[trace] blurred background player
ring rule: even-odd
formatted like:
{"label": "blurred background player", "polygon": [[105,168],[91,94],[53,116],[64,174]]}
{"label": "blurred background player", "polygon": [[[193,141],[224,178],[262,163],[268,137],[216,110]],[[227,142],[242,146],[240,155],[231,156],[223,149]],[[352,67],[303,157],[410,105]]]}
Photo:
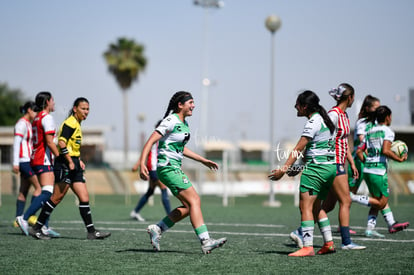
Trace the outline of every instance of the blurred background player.
{"label": "blurred background player", "polygon": [[319,103],[319,97],[313,92],[308,90],[301,93],[297,98],[295,106],[299,117],[306,116],[308,120],[305,125],[301,136],[298,142],[283,167],[272,171],[268,178],[271,180],[280,180],[296,160],[299,152],[305,150],[304,154],[305,166],[300,179],[300,199],[299,206],[301,214],[301,225],[303,242],[303,246],[297,251],[289,254],[288,256],[302,257],[315,255],[313,246],[314,226],[316,220],[324,240],[324,244],[317,254],[326,254],[335,252],[330,223],[327,214],[321,207],[321,201],[325,199],[331,187],[336,175],[335,154],[335,126],[329,117],[326,111]]}
{"label": "blurred background player", "polygon": [[[367,95],[364,99],[358,115],[358,119],[355,125],[353,138],[354,142],[353,147],[353,157],[355,165],[358,170],[358,176],[357,178],[350,176],[348,178],[348,182],[350,190],[353,194],[357,194],[357,192],[364,178],[363,174],[363,170],[364,164],[358,157],[356,153],[358,147],[363,141],[367,131],[374,125],[375,121],[375,111],[380,105],[380,101],[378,98],[371,95]],[[377,237],[381,238],[386,237],[382,234],[381,234],[374,230],[366,230],[364,234],[368,237]],[[352,171],[349,165],[348,168],[348,175],[352,175]],[[372,209],[370,211],[373,215],[379,211]]]}
{"label": "blurred background player", "polygon": [[[60,155],[54,140],[56,131],[55,124],[53,117],[50,113],[54,111],[55,107],[54,99],[51,93],[47,91],[43,91],[38,93],[35,98],[36,107],[39,111],[34,119],[32,123],[33,139],[33,149],[30,164],[33,170],[37,176],[42,189],[41,194],[32,200],[31,204],[22,217],[20,216],[16,219],[22,231],[25,235],[29,235],[28,218],[33,215],[42,207],[43,203],[49,199],[53,191],[53,184],[54,180],[53,165],[54,157]],[[48,221],[46,221],[41,229],[42,229],[43,234],[52,237],[58,237],[61,235],[48,227]]]}
{"label": "blurred background player", "polygon": [[[170,202],[169,199],[167,187],[158,179],[157,173],[156,168],[157,170],[157,159],[158,143],[155,143],[152,147],[150,152],[148,156],[147,164],[147,168],[149,172],[149,180],[148,184],[149,184],[148,188],[145,194],[141,197],[136,206],[134,210],[131,210],[130,217],[139,221],[146,221],[140,214],[140,210],[144,207],[148,200],[154,193],[155,188],[158,186],[161,190],[161,200],[167,215],[171,212]],[[132,169],[133,172],[137,171],[139,166],[139,159]],[[155,128],[158,127],[161,122],[160,119],[155,126]]]}
{"label": "blurred background player", "polygon": [[[24,210],[27,198],[27,195],[31,185],[35,188],[32,194],[32,201],[41,194],[41,187],[35,173],[34,172],[30,165],[30,159],[33,148],[33,140],[32,122],[36,114],[36,105],[33,101],[29,101],[20,107],[20,112],[24,115],[16,122],[14,129],[13,160],[13,173],[18,174],[20,173],[20,182],[19,193],[16,202],[16,218],[23,215]],[[16,219],[14,224],[18,226]]]}
{"label": "blurred background player", "polygon": [[139,162],[140,175],[143,180],[148,180],[149,173],[146,164],[147,158],[153,145],[159,142],[157,172],[159,179],[167,186],[177,199],[183,204],[173,210],[169,214],[156,224],[149,225],[146,231],[150,234],[151,243],[155,251],[160,251],[160,239],[162,235],[176,223],[189,216],[193,228],[201,243],[201,249],[204,254],[209,254],[213,249],[223,246],[227,240],[226,238],[214,239],[210,237],[207,227],[204,222],[203,215],[201,209],[201,201],[199,196],[186,174],[181,169],[183,156],[187,157],[203,164],[210,169],[217,170],[218,164],[201,156],[193,152],[185,146],[190,138],[190,133],[186,117],[191,116],[195,107],[194,101],[192,96],[189,92],[181,91],[175,93],[170,100],[167,110],[161,123],[155,130],[149,138],[143,148]]}
{"label": "blurred background player", "polygon": [[81,122],[86,119],[89,113],[89,101],[85,98],[79,97],[74,102],[68,117],[61,125],[58,138],[59,153],[55,163],[54,171],[55,177],[55,187],[52,195],[48,201],[46,201],[36,223],[30,230],[30,235],[37,239],[51,239],[42,233],[41,228],[48,219],[55,208],[63,199],[70,187],[79,200],[79,210],[87,231],[87,239],[103,239],[112,235],[108,232],[102,232],[96,230],[92,221],[92,217],[89,202],[89,196],[85,181],[84,173],[85,165],[80,158],[80,152],[82,141],[82,137]]}
{"label": "blurred background player", "polygon": [[407,160],[407,153],[400,157],[391,151],[391,145],[395,138],[395,134],[390,127],[392,120],[392,111],[386,106],[379,106],[375,112],[375,118],[376,123],[367,132],[363,142],[359,146],[357,150],[357,155],[364,164],[363,172],[365,181],[372,197],[360,195],[352,195],[352,200],[363,205],[372,206],[369,213],[367,225],[366,234],[375,230],[377,215],[380,210],[388,226],[389,233],[395,233],[409,227],[409,222],[400,223],[396,222],[388,202],[389,196],[389,188],[387,170],[388,158],[400,162]]}

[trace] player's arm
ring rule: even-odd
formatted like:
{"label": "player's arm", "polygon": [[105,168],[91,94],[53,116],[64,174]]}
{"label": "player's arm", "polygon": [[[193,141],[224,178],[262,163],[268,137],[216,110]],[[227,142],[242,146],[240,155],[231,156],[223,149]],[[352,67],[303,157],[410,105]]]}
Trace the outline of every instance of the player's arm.
{"label": "player's arm", "polygon": [[366,146],[365,141],[359,145],[356,152],[357,157],[362,161],[360,162],[365,162],[365,157],[364,153],[366,149]]}
{"label": "player's arm", "polygon": [[282,167],[278,169],[272,170],[271,174],[267,177],[271,180],[275,180],[274,181],[278,180],[283,177],[283,176],[287,171],[289,167],[293,165],[302,151],[303,151],[308,143],[311,139],[310,138],[305,136],[301,136],[301,137],[296,145],[290,154],[284,165]]}
{"label": "player's arm", "polygon": [[23,137],[20,135],[16,135],[14,136],[13,151],[13,167],[12,169],[15,174],[18,174],[20,170],[19,163],[19,159],[20,147],[22,140],[23,142]]}
{"label": "player's arm", "polygon": [[139,164],[137,168],[138,169],[140,169],[140,175],[141,179],[146,180],[148,180],[149,176],[149,172],[147,167],[146,165],[147,159],[153,145],[157,142],[162,138],[162,136],[158,131],[154,131],[148,139],[143,148],[138,162]]}
{"label": "player's arm", "polygon": [[383,146],[382,149],[382,153],[389,158],[399,162],[402,162],[406,160],[407,158],[407,154],[405,154],[401,157],[400,157],[391,150],[391,141],[387,140],[384,140]]}
{"label": "player's arm", "polygon": [[347,159],[352,171],[352,177],[356,179],[357,178],[359,177],[359,173],[357,168],[356,168],[354,160],[351,152],[349,146],[347,149]]}
{"label": "player's arm", "polygon": [[199,162],[203,164],[209,168],[213,170],[217,170],[218,168],[218,164],[201,156],[196,153],[185,147],[184,146],[183,155],[191,159]]}
{"label": "player's arm", "polygon": [[67,148],[67,141],[71,138],[75,131],[75,128],[73,128],[64,123],[62,127],[61,133],[58,140],[58,145],[60,149],[61,155],[63,155],[67,162],[70,170],[74,170],[75,166]]}
{"label": "player's arm", "polygon": [[59,152],[57,147],[55,143],[54,142],[54,134],[46,134],[45,137],[46,144],[49,148],[55,157],[57,157],[59,156]]}

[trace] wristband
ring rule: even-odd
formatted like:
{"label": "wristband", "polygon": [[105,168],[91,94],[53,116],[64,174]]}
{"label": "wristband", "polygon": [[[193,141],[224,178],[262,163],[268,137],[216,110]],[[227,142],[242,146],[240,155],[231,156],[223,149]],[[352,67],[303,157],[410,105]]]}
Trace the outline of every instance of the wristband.
{"label": "wristband", "polygon": [[68,149],[66,148],[68,147],[63,147],[65,148],[61,148],[61,154],[65,155],[69,153]]}

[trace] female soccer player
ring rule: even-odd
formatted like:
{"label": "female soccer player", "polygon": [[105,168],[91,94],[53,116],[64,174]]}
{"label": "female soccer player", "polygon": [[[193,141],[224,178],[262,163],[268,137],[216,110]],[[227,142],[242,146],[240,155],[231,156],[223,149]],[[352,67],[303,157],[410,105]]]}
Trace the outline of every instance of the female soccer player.
{"label": "female soccer player", "polygon": [[83,173],[86,166],[80,158],[80,151],[82,140],[81,122],[86,119],[89,113],[89,103],[86,98],[80,97],[75,100],[67,119],[61,125],[58,138],[59,153],[55,163],[54,171],[55,177],[55,185],[53,193],[49,200],[45,203],[39,216],[37,222],[30,230],[30,235],[37,239],[51,239],[42,233],[41,228],[45,222],[49,217],[55,208],[62,200],[70,187],[79,200],[79,211],[87,230],[87,239],[103,239],[112,235],[108,232],[102,232],[95,229],[92,219],[89,203],[89,197]]}
{"label": "female soccer player", "polygon": [[[358,170],[358,178],[352,177],[348,177],[348,182],[351,193],[351,200],[354,194],[356,194],[362,182],[363,178],[363,173],[364,163],[360,160],[356,154],[357,148],[363,141],[365,137],[366,133],[375,123],[375,111],[380,105],[380,100],[372,95],[367,95],[364,99],[358,115],[358,119],[355,125],[354,134],[354,140],[353,153],[352,153],[355,165]],[[370,221],[366,231],[365,232],[365,236],[370,237],[384,238],[385,236],[375,230],[377,215],[379,211],[371,207],[369,214],[368,221]],[[348,175],[352,175],[352,171],[349,165],[348,168]]]}
{"label": "female soccer player", "polygon": [[13,160],[13,171],[16,175],[20,173],[20,182],[19,193],[16,202],[16,218],[23,215],[26,202],[27,195],[31,185],[33,185],[34,189],[32,196],[32,200],[41,194],[41,188],[38,180],[33,170],[30,165],[30,159],[33,148],[33,144],[32,140],[33,136],[32,125],[31,123],[36,115],[36,105],[33,101],[29,101],[20,107],[20,111],[23,115],[16,124],[14,128]]}
{"label": "female soccer player", "polygon": [[365,249],[366,247],[358,245],[352,242],[350,236],[349,221],[351,202],[352,202],[349,194],[348,175],[345,169],[345,162],[347,159],[351,169],[353,178],[358,178],[358,171],[356,167],[350,150],[348,144],[348,139],[350,132],[350,122],[346,110],[351,107],[354,101],[355,93],[354,89],[350,84],[342,83],[336,89],[332,89],[329,93],[338,104],[330,110],[328,114],[336,127],[335,150],[335,160],[337,168],[336,175],[333,185],[326,199],[323,203],[322,207],[325,211],[327,213],[333,210],[337,201],[339,201],[339,210],[338,217],[340,225],[340,231],[342,239],[342,249],[353,250]]}
{"label": "female soccer player", "polygon": [[305,166],[300,179],[300,202],[299,206],[301,213],[301,224],[303,239],[303,247],[297,251],[288,255],[298,257],[315,255],[313,247],[314,221],[317,221],[324,240],[324,244],[318,254],[323,254],[335,251],[329,219],[325,212],[320,207],[321,201],[325,199],[329,190],[331,187],[336,175],[335,155],[334,140],[335,126],[330,119],[326,111],[319,103],[319,98],[314,92],[307,90],[298,95],[295,107],[297,110],[297,116],[304,116],[308,118],[303,131],[301,137],[283,167],[272,171],[268,178],[271,180],[279,180],[288,170],[296,160],[299,153],[305,150],[304,154]]}
{"label": "female soccer player", "polygon": [[[157,157],[158,145],[156,142],[152,147],[148,157],[147,164],[147,168],[149,172],[149,185],[146,193],[141,197],[136,206],[130,213],[130,217],[139,221],[146,221],[140,214],[140,210],[144,207],[148,200],[154,193],[155,188],[158,186],[161,190],[161,196],[163,205],[167,215],[171,212],[170,202],[169,200],[167,187],[159,180],[156,172],[157,168]],[[140,163],[139,159],[132,169],[133,172],[137,171]],[[161,120],[154,126],[158,127],[161,122]]]}
{"label": "female soccer player", "polygon": [[209,234],[202,215],[200,198],[187,176],[181,169],[182,161],[183,157],[185,156],[201,163],[213,170],[219,169],[217,163],[207,159],[193,152],[185,146],[190,138],[190,133],[186,118],[192,115],[195,106],[193,98],[189,92],[179,91],[174,94],[170,100],[167,110],[161,123],[154,131],[145,144],[140,157],[140,175],[143,180],[148,180],[149,173],[146,165],[146,161],[151,148],[155,143],[159,142],[157,172],[159,179],[170,189],[174,196],[180,200],[182,205],[172,210],[169,214],[156,224],[149,225],[146,231],[150,234],[151,243],[155,251],[160,251],[160,239],[163,234],[176,223],[189,216],[193,228],[201,243],[201,249],[204,254],[208,254],[214,249],[222,246],[228,240],[224,237],[217,240],[210,238]]}
{"label": "female soccer player", "polygon": [[394,233],[403,230],[409,226],[409,222],[399,223],[395,221],[391,209],[388,204],[389,192],[389,188],[387,170],[387,163],[389,158],[399,162],[404,162],[407,158],[407,154],[400,156],[391,151],[391,145],[395,138],[395,134],[390,127],[392,120],[392,111],[386,106],[381,106],[376,109],[375,114],[376,123],[372,128],[367,131],[364,141],[358,146],[357,155],[364,164],[364,170],[363,168],[364,177],[371,195],[371,198],[365,196],[353,195],[353,201],[371,207],[367,225],[367,231],[375,229],[377,212],[380,210],[388,226],[389,233]]}
{"label": "female soccer player", "polygon": [[[355,92],[353,87],[346,83],[342,83],[336,88],[331,90],[329,93],[336,101],[337,105],[330,110],[328,114],[336,128],[336,132],[334,146],[336,169],[336,176],[331,189],[328,194],[322,205],[322,209],[327,213],[334,209],[336,203],[339,199],[340,208],[338,213],[340,225],[340,231],[342,239],[342,243],[341,248],[347,250],[354,250],[365,249],[366,247],[353,243],[350,237],[349,220],[350,207],[352,202],[349,193],[349,187],[347,177],[348,176],[345,170],[345,158],[349,162],[354,178],[358,178],[358,172],[353,160],[352,155],[348,146],[348,138],[350,131],[350,124],[346,109],[353,105]],[[300,228],[295,231],[291,232],[290,237],[297,243],[299,247],[302,246],[302,236]],[[333,252],[323,248],[317,253],[322,254]]]}
{"label": "female soccer player", "polygon": [[[35,214],[50,197],[53,191],[54,174],[53,173],[53,163],[54,157],[60,155],[54,140],[55,134],[56,132],[54,120],[50,113],[54,111],[55,105],[54,99],[51,93],[46,91],[37,93],[35,100],[35,103],[40,112],[38,112],[32,123],[33,139],[33,149],[30,164],[33,170],[37,176],[41,186],[42,190],[41,194],[34,199],[31,204],[22,217],[18,217],[17,221],[24,234],[29,235],[28,224],[27,220],[31,216]],[[43,234],[52,237],[59,237],[60,234],[47,227],[47,221],[42,228]]]}
{"label": "female soccer player", "polygon": [[[356,154],[357,148],[364,139],[366,132],[371,128],[373,124],[371,122],[375,115],[375,111],[380,105],[380,100],[372,95],[367,95],[364,99],[358,115],[358,119],[355,125],[354,134],[353,154],[352,152],[355,165],[358,170],[358,178],[352,177],[353,176],[348,177],[348,181],[351,192],[355,194],[358,190],[363,179],[363,164],[357,156]],[[353,172],[350,166],[348,166],[348,174],[352,176]]]}

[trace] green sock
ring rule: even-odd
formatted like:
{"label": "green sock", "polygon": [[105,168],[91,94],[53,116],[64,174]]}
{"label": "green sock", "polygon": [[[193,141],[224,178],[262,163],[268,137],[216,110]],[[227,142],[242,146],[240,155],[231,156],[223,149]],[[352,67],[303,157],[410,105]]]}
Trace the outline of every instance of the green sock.
{"label": "green sock", "polygon": [[210,238],[209,235],[207,227],[205,224],[204,224],[199,227],[194,229],[196,234],[198,237],[200,241],[202,241]]}

